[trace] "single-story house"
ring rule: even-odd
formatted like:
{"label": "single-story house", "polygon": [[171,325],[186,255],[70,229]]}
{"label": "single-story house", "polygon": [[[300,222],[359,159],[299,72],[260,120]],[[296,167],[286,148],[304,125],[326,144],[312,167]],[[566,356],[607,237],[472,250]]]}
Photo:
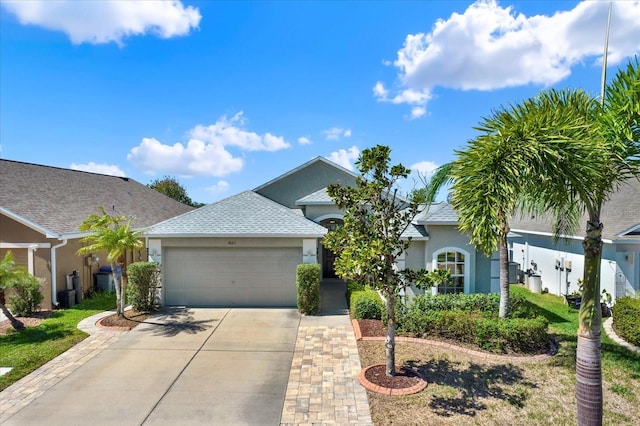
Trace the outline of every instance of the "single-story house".
{"label": "single-story house", "polygon": [[[151,259],[162,264],[163,284],[162,302],[167,305],[210,306],[296,306],[296,265],[303,263],[320,263],[323,280],[335,278],[333,253],[323,247],[322,238],[329,230],[342,223],[343,213],[327,194],[326,187],[334,183],[351,186],[355,185],[356,174],[322,157],[318,157],[260,186],[157,224],[147,229],[144,234]],[[491,276],[492,260],[476,252],[467,237],[460,235],[457,226],[457,216],[447,203],[438,203],[419,214],[404,235],[411,238],[411,246],[399,260],[399,267],[431,269],[441,264],[453,270],[453,283],[441,291],[488,292],[496,290]]]}
{"label": "single-story house", "polygon": [[[577,234],[564,236],[554,244],[552,234],[552,227],[549,218],[541,217],[523,217],[517,216],[512,219],[509,246],[512,261],[522,264],[522,269],[540,275],[541,286],[556,295],[566,295],[578,290],[578,280],[583,278],[584,255],[582,244],[585,235],[586,223],[586,216],[579,222],[580,230]],[[604,204],[601,215],[603,246],[601,268],[601,289],[606,290],[614,299],[625,296],[637,294],[640,289],[640,180],[630,179],[622,183],[619,188]]]}
{"label": "single-story house", "polygon": [[[136,229],[143,228],[189,211],[194,208],[178,202],[130,178],[105,175],[8,160],[0,159],[0,256],[4,257],[7,251],[11,251],[17,263],[24,266],[31,274],[41,279],[44,298],[41,307],[46,310],[59,305],[57,294],[67,288],[67,281],[72,273],[76,270],[84,294],[93,286],[94,274],[99,272],[101,267],[108,266],[105,253],[94,253],[90,256],[79,256],[75,253],[84,244],[79,240],[87,234],[79,232],[79,226],[90,213],[98,213],[98,206],[102,206],[111,214],[135,217],[133,224]],[[126,263],[147,259],[146,249],[127,253]]]}

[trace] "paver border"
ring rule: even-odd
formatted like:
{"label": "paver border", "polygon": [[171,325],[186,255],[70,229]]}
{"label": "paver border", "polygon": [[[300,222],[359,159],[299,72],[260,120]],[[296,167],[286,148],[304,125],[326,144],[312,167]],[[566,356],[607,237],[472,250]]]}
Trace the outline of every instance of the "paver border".
{"label": "paver border", "polygon": [[[383,387],[375,384],[366,378],[366,372],[370,369],[379,366],[384,366],[387,364],[372,364],[362,369],[358,376],[358,380],[363,387],[370,391],[391,396],[398,396],[414,394],[419,392],[426,388],[428,384],[425,377],[417,370],[411,370],[420,378],[420,382],[408,388],[399,388],[399,389]],[[396,366],[397,370],[402,366]]]}

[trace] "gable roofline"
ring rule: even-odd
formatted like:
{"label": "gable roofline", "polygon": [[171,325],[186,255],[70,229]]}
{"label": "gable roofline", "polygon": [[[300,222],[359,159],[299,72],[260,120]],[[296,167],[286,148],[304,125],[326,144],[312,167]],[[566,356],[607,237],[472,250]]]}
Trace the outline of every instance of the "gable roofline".
{"label": "gable roofline", "polygon": [[10,210],[0,206],[0,213],[21,224],[33,230],[42,234],[47,238],[60,238],[60,234],[55,233],[47,228],[40,225],[11,211]]}
{"label": "gable roofline", "polygon": [[633,226],[619,233],[618,236],[621,237],[627,236],[628,234],[637,235],[634,233],[640,232],[640,224],[638,224]]}
{"label": "gable roofline", "polygon": [[358,177],[358,175],[347,169],[321,156],[318,156],[305,163],[285,173],[280,175],[273,179],[253,189],[254,192],[258,192],[264,188],[269,186],[276,182],[296,173],[297,172],[315,163],[320,162],[324,163],[335,168],[356,178]]}

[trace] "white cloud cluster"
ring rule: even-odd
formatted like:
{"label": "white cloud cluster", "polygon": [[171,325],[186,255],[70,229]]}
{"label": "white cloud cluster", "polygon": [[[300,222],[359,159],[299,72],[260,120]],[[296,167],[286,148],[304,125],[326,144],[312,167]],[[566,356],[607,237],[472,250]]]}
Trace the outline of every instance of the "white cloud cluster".
{"label": "white cloud cluster", "polygon": [[421,161],[410,166],[409,168],[420,176],[429,179],[434,172],[439,166],[435,163],[431,161]]}
{"label": "white cloud cluster", "polygon": [[354,170],[353,162],[359,158],[360,151],[357,146],[353,146],[348,149],[341,149],[337,151],[332,152],[327,158],[337,164],[349,170]]}
{"label": "white cloud cluster", "polygon": [[64,32],[75,45],[86,42],[96,44],[114,42],[121,45],[123,39],[127,37],[152,33],[162,38],[187,35],[192,28],[198,28],[201,17],[199,10],[191,6],[186,7],[178,0],[133,1],[115,0],[85,1],[68,0],[8,0],[0,4],[16,16],[22,25],[35,25],[52,30]]}
{"label": "white cloud cluster", "polygon": [[[601,62],[609,2],[595,1],[584,1],[567,11],[560,11],[551,16],[539,15],[528,17],[515,11],[511,6],[502,7],[494,0],[479,0],[468,7],[463,14],[454,13],[446,20],[440,19],[434,25],[430,33],[408,34],[393,64],[398,72],[398,83],[393,92],[378,81],[373,88],[374,95],[379,101],[411,105],[411,119],[426,114],[426,106],[436,86],[465,90],[491,90],[530,84],[549,85],[556,83],[570,75],[572,66],[587,61]],[[613,65],[640,50],[640,1],[613,2],[608,60]]]}
{"label": "white cloud cluster", "polygon": [[312,143],[312,142],[308,137],[304,136],[297,138],[299,144],[302,145],[307,145]]}
{"label": "white cloud cluster", "polygon": [[335,127],[334,127],[321,131],[324,135],[326,140],[333,140],[337,141],[343,138],[347,138],[351,137],[352,133],[351,129],[347,129]]}
{"label": "white cloud cluster", "polygon": [[108,175],[122,177],[126,176],[124,172],[116,165],[103,164],[99,164],[92,162],[86,164],[82,164],[72,163],[69,169],[75,170]]}
{"label": "white cloud cluster", "polygon": [[131,149],[127,158],[136,168],[146,173],[153,174],[162,173],[179,175],[184,177],[199,176],[212,176],[221,177],[241,170],[244,164],[242,158],[234,156],[227,148],[234,147],[242,151],[275,151],[291,147],[282,137],[267,133],[261,135],[244,129],[246,122],[241,111],[229,119],[225,116],[221,117],[216,123],[208,126],[198,125],[188,132],[189,140],[186,144],[178,143],[171,145],[164,144],[154,138],[143,138],[141,144]]}
{"label": "white cloud cluster", "polygon": [[230,186],[228,182],[223,180],[220,180],[215,184],[205,188],[205,191],[212,195],[217,195],[228,192],[229,186]]}

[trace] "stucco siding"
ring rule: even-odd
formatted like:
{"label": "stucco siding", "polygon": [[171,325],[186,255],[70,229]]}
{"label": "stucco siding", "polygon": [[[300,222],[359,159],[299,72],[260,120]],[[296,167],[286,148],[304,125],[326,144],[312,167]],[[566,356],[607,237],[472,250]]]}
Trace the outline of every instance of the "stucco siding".
{"label": "stucco siding", "polygon": [[305,207],[305,216],[309,219],[318,222],[323,219],[329,217],[343,217],[344,212],[335,205],[310,205]]}

